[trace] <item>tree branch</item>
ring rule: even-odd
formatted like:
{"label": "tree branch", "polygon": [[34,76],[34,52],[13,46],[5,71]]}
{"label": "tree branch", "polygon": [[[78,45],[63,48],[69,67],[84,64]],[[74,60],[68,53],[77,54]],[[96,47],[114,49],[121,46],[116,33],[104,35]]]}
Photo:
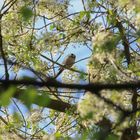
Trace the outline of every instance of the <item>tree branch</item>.
{"label": "tree branch", "polygon": [[91,92],[95,92],[98,91],[96,92],[103,90],[114,90],[112,89],[119,90],[128,90],[133,89],[140,88],[140,81],[134,82],[115,83],[114,84],[106,83],[97,83],[81,84],[68,84],[59,82],[52,78],[49,79],[45,82],[36,81],[30,80],[8,80],[10,81],[2,80],[1,78],[0,82],[3,86],[12,85],[23,85],[27,86],[31,85],[41,87],[45,87],[62,88],[67,88],[71,89],[86,90]]}
{"label": "tree branch", "polygon": [[[62,101],[49,98],[49,102],[48,103],[48,99],[46,99],[46,103],[43,99],[43,105],[41,106],[45,107],[56,110],[56,111],[65,112],[69,109],[75,106],[68,103]],[[25,93],[23,89],[19,90],[21,89],[17,89],[17,90],[14,95],[13,97],[17,99],[22,100],[21,96],[24,96]],[[39,107],[42,103],[39,102],[39,99],[42,99],[42,95],[36,95],[36,97],[34,101],[33,100],[33,104],[39,105]]]}
{"label": "tree branch", "polygon": [[122,39],[122,43],[124,47],[124,51],[127,62],[128,66],[131,62],[130,53],[130,46],[125,34],[124,28],[121,22],[117,20],[116,26],[117,26],[120,33]]}
{"label": "tree branch", "polygon": [[7,66],[7,62],[3,48],[3,44],[2,33],[2,29],[1,25],[2,27],[1,21],[2,23],[2,16],[0,19],[0,51],[2,58],[4,62],[5,74],[5,79],[8,80],[9,80],[9,75]]}

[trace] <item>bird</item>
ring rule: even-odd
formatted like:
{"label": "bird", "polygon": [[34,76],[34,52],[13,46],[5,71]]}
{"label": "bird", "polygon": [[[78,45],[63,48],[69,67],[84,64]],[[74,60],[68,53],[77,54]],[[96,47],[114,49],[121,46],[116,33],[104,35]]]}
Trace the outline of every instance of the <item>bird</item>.
{"label": "bird", "polygon": [[[64,71],[65,68],[68,68],[68,69],[71,68],[75,62],[75,59],[76,59],[76,55],[72,53],[66,56],[66,57],[62,63],[63,66],[60,66],[58,73],[55,76],[56,79]],[[63,67],[64,66],[64,67]]]}

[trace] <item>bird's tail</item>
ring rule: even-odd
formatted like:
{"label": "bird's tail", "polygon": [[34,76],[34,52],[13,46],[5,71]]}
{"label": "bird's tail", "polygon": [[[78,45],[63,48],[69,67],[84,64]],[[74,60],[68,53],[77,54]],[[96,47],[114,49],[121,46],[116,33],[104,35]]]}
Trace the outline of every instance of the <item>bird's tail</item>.
{"label": "bird's tail", "polygon": [[60,68],[59,72],[54,76],[55,79],[63,72],[64,68]]}

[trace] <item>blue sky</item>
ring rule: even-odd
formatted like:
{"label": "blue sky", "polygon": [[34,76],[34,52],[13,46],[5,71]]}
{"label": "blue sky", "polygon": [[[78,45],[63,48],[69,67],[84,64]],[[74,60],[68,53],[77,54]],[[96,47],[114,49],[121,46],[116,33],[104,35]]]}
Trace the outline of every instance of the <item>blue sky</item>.
{"label": "blue sky", "polygon": [[0,9],[3,4],[3,0],[1,0],[0,5]]}

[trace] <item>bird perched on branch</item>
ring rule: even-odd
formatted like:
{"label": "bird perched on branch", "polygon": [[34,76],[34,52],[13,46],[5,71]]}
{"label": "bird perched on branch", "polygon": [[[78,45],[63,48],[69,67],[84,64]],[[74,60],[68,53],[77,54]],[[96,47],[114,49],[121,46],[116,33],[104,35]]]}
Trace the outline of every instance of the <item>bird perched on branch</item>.
{"label": "bird perched on branch", "polygon": [[[65,68],[71,68],[75,62],[76,57],[75,54],[72,53],[67,56],[66,57],[62,63],[63,66],[60,67],[58,73],[56,74],[55,78],[57,78],[64,71]],[[63,67],[64,66],[64,67]]]}

